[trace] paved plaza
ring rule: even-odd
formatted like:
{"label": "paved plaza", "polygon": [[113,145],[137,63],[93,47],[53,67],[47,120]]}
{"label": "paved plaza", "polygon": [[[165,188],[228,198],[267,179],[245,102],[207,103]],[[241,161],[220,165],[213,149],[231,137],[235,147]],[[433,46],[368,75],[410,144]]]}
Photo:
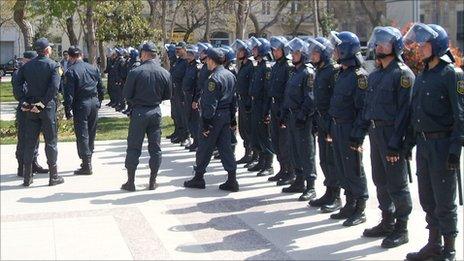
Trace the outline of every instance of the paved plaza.
{"label": "paved plaza", "polygon": [[[418,203],[417,182],[411,185],[414,207],[410,222],[410,243],[394,249],[387,250],[379,247],[381,239],[371,239],[360,237],[364,229],[377,223],[380,215],[371,178],[369,157],[365,156],[364,161],[369,182],[370,197],[367,210],[368,223],[345,229],[339,221],[329,219],[329,214],[319,214],[317,210],[307,207],[307,203],[295,201],[299,195],[287,195],[280,193],[281,188],[267,181],[267,177],[258,177],[242,168],[237,171],[241,190],[237,193],[228,193],[218,190],[218,185],[225,180],[226,174],[218,160],[212,161],[206,179],[208,187],[204,190],[183,189],[183,181],[191,177],[195,155],[163,139],[163,161],[159,175],[159,188],[154,191],[146,190],[149,175],[148,158],[145,146],[136,179],[137,191],[132,193],[118,189],[125,180],[124,160],[126,147],[126,141],[97,142],[94,158],[94,176],[73,176],[72,171],[80,165],[75,143],[59,143],[59,172],[66,178],[63,185],[48,187],[48,175],[35,175],[34,182],[30,188],[22,188],[20,179],[16,177],[15,145],[1,145],[1,259],[74,259],[109,259],[113,260],[142,259],[214,259],[257,259],[300,260],[304,259],[329,260],[363,259],[370,260],[402,260],[407,252],[419,249],[427,240],[424,215]],[[463,235],[461,231],[457,243],[458,260],[463,260]],[[316,187],[319,196],[323,193],[322,178],[318,178]],[[459,207],[459,228],[463,227],[463,208]],[[40,149],[40,163],[45,163],[42,143]],[[243,151],[240,147],[236,154],[241,156]],[[369,151],[368,142],[364,148]]]}

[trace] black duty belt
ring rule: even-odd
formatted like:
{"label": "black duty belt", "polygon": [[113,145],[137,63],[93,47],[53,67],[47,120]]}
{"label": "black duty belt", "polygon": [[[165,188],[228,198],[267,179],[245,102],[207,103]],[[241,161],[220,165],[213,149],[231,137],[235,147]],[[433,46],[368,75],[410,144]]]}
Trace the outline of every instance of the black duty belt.
{"label": "black duty belt", "polygon": [[418,132],[419,136],[425,140],[434,139],[440,139],[447,138],[451,136],[451,131],[439,131],[437,132]]}
{"label": "black duty belt", "polygon": [[389,126],[393,126],[394,125],[394,121],[375,120],[370,120],[372,128],[381,127]]}

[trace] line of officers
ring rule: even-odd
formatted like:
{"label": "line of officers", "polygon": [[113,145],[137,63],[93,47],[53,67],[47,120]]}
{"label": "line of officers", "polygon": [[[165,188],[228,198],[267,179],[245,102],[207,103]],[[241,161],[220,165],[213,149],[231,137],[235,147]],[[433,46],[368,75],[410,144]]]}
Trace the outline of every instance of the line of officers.
{"label": "line of officers", "polygon": [[[301,193],[299,199],[325,213],[335,212],[329,218],[344,220],[343,226],[353,226],[366,222],[365,210],[368,197],[367,182],[362,162],[364,137],[369,133],[372,174],[382,219],[379,224],[364,231],[365,237],[384,237],[381,247],[392,248],[408,242],[407,221],[413,207],[408,185],[408,161],[413,147],[417,146],[416,161],[420,203],[425,213],[429,238],[428,242],[420,251],[407,254],[407,260],[454,260],[457,225],[456,187],[464,135],[464,75],[461,69],[455,66],[446,31],[440,25],[415,23],[404,37],[398,29],[391,27],[374,27],[368,46],[375,54],[377,67],[370,75],[364,70],[358,37],[352,32],[332,32],[329,38],[300,37],[289,41],[283,36],[274,36],[269,39],[251,37],[248,41],[237,40],[229,47],[214,48],[207,43],[167,45],[166,50],[170,61],[169,72],[159,65],[156,45],[148,41],[140,47],[140,65],[128,71],[120,96],[131,106],[126,158],[125,163],[128,179],[121,189],[135,191],[134,181],[144,137],[148,138],[150,176],[149,189],[155,189],[158,170],[161,163],[161,111],[158,105],[164,100],[170,100],[175,130],[170,140],[196,152],[193,178],[183,183],[186,188],[206,188],[204,175],[215,150],[228,174],[226,182],[218,186],[222,190],[233,192],[240,190],[236,175],[237,164],[245,164],[249,171],[257,171],[257,176],[270,176],[269,181],[288,186],[282,189],[283,193]],[[54,99],[59,83],[58,69],[44,52],[20,68],[14,82],[14,89],[27,89],[20,101],[20,108],[26,115],[26,150],[24,154],[24,185],[29,185],[32,179],[32,164],[39,131],[44,131],[51,186],[63,181],[56,173],[56,131]],[[76,119],[76,114],[95,115],[85,103],[92,98],[97,112],[103,96],[100,77],[91,78],[97,69],[80,61],[70,48],[71,64],[64,76],[65,108],[73,111],[76,127],[87,117]],[[425,67],[416,77],[402,59],[403,48],[416,47]],[[92,157],[94,135],[76,130],[78,147],[90,155],[82,155],[83,169]],[[319,162],[324,175],[326,191],[322,197],[316,198],[314,183],[316,176],[316,139],[319,147]],[[234,153],[235,135],[237,127],[245,148],[245,155],[236,162]],[[281,170],[274,175],[272,164],[275,154]],[[44,43],[39,41],[38,46],[50,50],[48,41]],[[345,196],[345,203],[340,199],[341,188]],[[89,95],[79,95],[88,88]]]}

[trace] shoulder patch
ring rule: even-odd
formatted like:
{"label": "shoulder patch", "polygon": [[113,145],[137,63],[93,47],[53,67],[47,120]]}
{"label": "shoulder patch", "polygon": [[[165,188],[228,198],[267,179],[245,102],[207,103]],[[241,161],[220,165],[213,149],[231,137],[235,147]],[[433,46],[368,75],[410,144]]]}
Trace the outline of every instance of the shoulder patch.
{"label": "shoulder patch", "polygon": [[402,87],[407,89],[410,88],[412,86],[412,82],[410,78],[404,75],[402,75],[400,79],[401,88]]}
{"label": "shoulder patch", "polygon": [[457,93],[463,95],[464,95],[464,80],[459,80],[461,81],[457,81]]}
{"label": "shoulder patch", "polygon": [[271,71],[269,70],[267,70],[265,75],[265,79],[268,80],[272,79],[271,78]]}
{"label": "shoulder patch", "polygon": [[209,81],[208,86],[208,90],[211,92],[215,91],[216,87],[216,83],[213,81]]}
{"label": "shoulder patch", "polygon": [[356,75],[358,84],[358,88],[363,89],[363,90],[367,89],[368,85],[367,78],[365,74],[363,74],[363,70],[362,69],[359,69],[355,70]]}

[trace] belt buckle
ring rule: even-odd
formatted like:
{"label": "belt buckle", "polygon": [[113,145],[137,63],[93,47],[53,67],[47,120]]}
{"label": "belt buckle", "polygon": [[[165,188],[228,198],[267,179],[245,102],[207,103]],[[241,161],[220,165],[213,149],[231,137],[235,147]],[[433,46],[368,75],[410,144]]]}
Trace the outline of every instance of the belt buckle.
{"label": "belt buckle", "polygon": [[376,127],[375,120],[371,120],[372,128],[375,129]]}

